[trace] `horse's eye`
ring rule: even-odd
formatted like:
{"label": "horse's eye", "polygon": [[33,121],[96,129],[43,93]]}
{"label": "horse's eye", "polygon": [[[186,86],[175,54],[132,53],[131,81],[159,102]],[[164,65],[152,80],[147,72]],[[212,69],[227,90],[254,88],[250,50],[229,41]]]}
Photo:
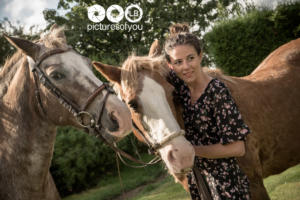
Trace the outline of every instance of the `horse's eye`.
{"label": "horse's eye", "polygon": [[62,79],[65,78],[65,75],[59,72],[54,72],[50,74],[50,77],[55,80],[57,80],[57,81]]}
{"label": "horse's eye", "polygon": [[138,108],[138,104],[136,100],[130,100],[128,103],[129,106],[136,112]]}

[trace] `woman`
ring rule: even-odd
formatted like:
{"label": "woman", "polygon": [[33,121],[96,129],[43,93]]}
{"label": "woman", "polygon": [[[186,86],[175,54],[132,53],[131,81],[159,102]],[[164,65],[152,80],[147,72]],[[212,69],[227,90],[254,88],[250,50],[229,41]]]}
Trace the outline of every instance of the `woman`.
{"label": "woman", "polygon": [[[246,137],[250,132],[248,127],[244,122],[238,109],[226,86],[219,80],[212,78],[202,71],[201,64],[202,56],[202,52],[198,38],[193,34],[189,33],[188,26],[181,24],[177,24],[170,27],[170,34],[165,43],[165,52],[168,65],[171,69],[170,78],[172,83],[175,87],[175,95],[179,97],[184,109],[183,116],[185,127],[186,137],[194,146],[196,154],[195,165],[201,172],[209,186],[210,192],[213,199],[239,199],[241,200],[250,199],[249,186],[249,182],[246,176],[241,170],[237,163],[236,157],[245,155],[245,143]],[[189,173],[188,178],[190,192],[192,199],[201,199],[196,186],[195,177]]]}

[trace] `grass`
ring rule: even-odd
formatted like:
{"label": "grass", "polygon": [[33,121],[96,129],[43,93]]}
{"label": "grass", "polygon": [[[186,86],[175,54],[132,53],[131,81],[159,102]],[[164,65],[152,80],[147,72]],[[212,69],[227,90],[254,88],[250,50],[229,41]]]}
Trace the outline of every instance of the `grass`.
{"label": "grass", "polygon": [[[266,188],[272,200],[300,200],[300,164],[287,170],[280,174],[271,176],[265,179],[264,182]],[[168,199],[177,200],[189,200],[189,194],[185,192],[181,185],[174,183],[174,179],[169,175],[160,181],[148,184],[133,197],[127,200],[170,200]],[[63,200],[105,200],[111,199],[122,193],[118,177],[107,177],[107,179],[101,180],[98,187],[83,193],[67,197]],[[125,186],[126,190],[131,190],[150,181],[153,181],[158,178],[161,174],[165,173],[163,167],[160,165],[156,165],[145,169],[138,169],[126,168],[121,172],[124,186]]]}
{"label": "grass", "polygon": [[165,199],[180,200],[190,200],[189,194],[184,190],[180,184],[178,184],[174,183],[174,178],[170,176],[167,176],[162,182],[151,184],[144,188],[139,194],[129,200],[161,200]]}
{"label": "grass", "polygon": [[272,200],[300,200],[300,165],[299,165],[292,167],[280,174],[271,176],[267,178],[264,180],[264,184],[268,192],[268,193]]}

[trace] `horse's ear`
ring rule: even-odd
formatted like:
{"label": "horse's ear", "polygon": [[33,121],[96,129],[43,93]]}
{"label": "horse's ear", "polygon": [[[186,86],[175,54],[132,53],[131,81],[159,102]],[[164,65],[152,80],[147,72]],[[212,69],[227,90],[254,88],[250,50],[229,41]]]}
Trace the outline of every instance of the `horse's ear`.
{"label": "horse's ear", "polygon": [[156,39],[152,44],[149,51],[148,56],[153,57],[155,57],[161,55],[162,51],[161,47],[158,40]]}
{"label": "horse's ear", "polygon": [[38,57],[41,47],[38,45],[34,43],[27,40],[14,37],[9,36],[5,34],[4,35],[4,36],[12,45],[21,50],[28,56],[30,56],[35,62]]}
{"label": "horse's ear", "polygon": [[97,71],[98,71],[107,79],[112,82],[120,84],[121,82],[121,69],[118,67],[105,64],[104,64],[100,62],[95,62],[94,60],[93,65]]}

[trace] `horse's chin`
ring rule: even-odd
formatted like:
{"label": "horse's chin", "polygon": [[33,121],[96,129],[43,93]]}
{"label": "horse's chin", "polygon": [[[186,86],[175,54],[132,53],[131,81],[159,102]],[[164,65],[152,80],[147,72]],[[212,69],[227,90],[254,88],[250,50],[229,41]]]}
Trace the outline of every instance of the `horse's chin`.
{"label": "horse's chin", "polygon": [[102,137],[109,143],[111,144],[119,142],[122,138],[118,137],[113,134],[113,132],[111,132],[106,129],[102,132],[101,133]]}
{"label": "horse's chin", "polygon": [[170,174],[173,176],[176,183],[180,183],[184,188],[187,192],[189,192],[188,183],[188,181],[187,174],[178,174],[174,175],[176,174]]}
{"label": "horse's chin", "polygon": [[182,182],[186,177],[186,175],[184,174],[172,174],[173,178],[174,177],[176,184],[178,182]]}
{"label": "horse's chin", "polygon": [[111,137],[115,139],[114,140],[117,142],[123,139],[125,136],[129,135],[132,131],[130,130],[126,131],[122,130],[114,131],[110,131],[107,129],[106,128],[105,133],[106,135],[110,135],[107,137]]}

